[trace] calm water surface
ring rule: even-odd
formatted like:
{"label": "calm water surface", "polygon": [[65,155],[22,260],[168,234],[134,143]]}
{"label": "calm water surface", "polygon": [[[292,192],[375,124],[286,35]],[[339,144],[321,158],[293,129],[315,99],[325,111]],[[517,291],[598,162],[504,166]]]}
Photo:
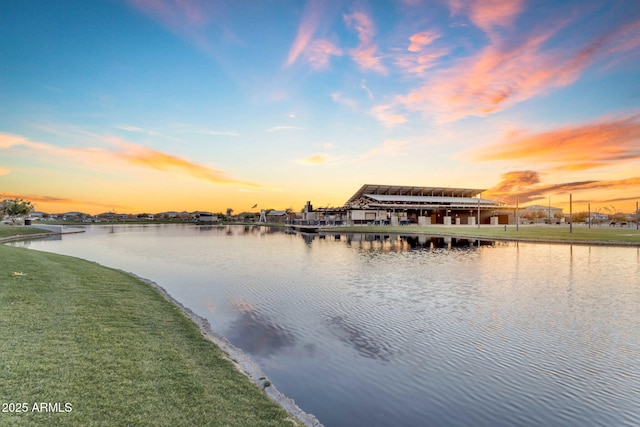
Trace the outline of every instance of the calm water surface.
{"label": "calm water surface", "polygon": [[639,425],[640,415],[640,251],[636,248],[621,248],[536,244],[495,244],[441,239],[351,235],[308,236],[262,227],[153,226],[92,226],[85,234],[67,235],[61,239],[15,243],[35,249],[73,255],[132,272],[158,282],[179,301],[210,321],[212,327],[256,360],[277,387],[327,426],[390,426]]}

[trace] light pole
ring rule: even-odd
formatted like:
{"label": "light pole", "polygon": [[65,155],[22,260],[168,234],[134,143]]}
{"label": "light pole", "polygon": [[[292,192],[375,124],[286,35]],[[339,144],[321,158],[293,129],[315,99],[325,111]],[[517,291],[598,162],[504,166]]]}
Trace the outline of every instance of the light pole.
{"label": "light pole", "polygon": [[572,218],[572,195],[570,192],[570,218],[569,216],[570,222],[570,233],[572,233],[572,227],[573,223]]}
{"label": "light pole", "polygon": [[516,231],[520,230],[519,229],[519,210],[518,212],[519,204],[519,198],[517,195],[516,200]]}

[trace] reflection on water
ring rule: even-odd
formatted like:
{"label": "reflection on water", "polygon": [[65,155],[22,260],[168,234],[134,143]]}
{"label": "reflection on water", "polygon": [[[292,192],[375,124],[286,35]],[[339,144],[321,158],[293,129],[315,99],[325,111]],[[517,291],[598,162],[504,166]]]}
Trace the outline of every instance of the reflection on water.
{"label": "reflection on water", "polygon": [[370,234],[302,234],[255,226],[207,227],[165,225],[115,226],[90,226],[87,233],[65,236],[59,241],[32,241],[14,244],[83,257],[154,279],[181,302],[209,320],[212,326],[252,356],[280,389],[328,426],[393,426],[636,425],[640,415],[640,251],[636,248],[502,243],[425,236]]}
{"label": "reflection on water", "polygon": [[364,357],[378,359],[382,361],[389,361],[389,358],[392,356],[390,347],[384,343],[379,341],[375,338],[367,335],[366,330],[352,323],[344,316],[334,316],[328,319],[329,325],[339,339],[346,344],[351,346],[360,354]]}
{"label": "reflection on water", "polygon": [[239,313],[236,319],[231,322],[224,334],[232,343],[246,352],[256,356],[266,357],[277,353],[281,351],[283,347],[294,346],[296,342],[294,334],[288,331],[268,317],[257,312],[255,308],[245,303],[234,304],[237,308]]}
{"label": "reflection on water", "polygon": [[307,244],[311,244],[315,239],[324,240],[345,241],[350,245],[373,250],[394,251],[402,251],[418,249],[442,249],[465,248],[472,248],[478,246],[492,246],[497,245],[495,241],[447,237],[439,237],[424,235],[389,235],[370,233],[349,233],[345,234],[327,233],[304,233],[298,233]]}

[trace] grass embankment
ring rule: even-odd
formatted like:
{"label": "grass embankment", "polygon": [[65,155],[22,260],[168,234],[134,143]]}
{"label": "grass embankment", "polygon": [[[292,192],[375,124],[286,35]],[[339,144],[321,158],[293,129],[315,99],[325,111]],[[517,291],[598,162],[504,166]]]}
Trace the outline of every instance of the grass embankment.
{"label": "grass embankment", "polygon": [[[198,327],[177,307],[168,301],[154,288],[127,274],[75,258],[0,245],[0,409],[15,413],[0,412],[0,425],[25,426],[43,425],[52,426],[276,426],[298,424],[290,415],[234,367],[220,348],[203,337]],[[36,412],[43,401],[52,412]],[[15,414],[16,404],[27,412]]]}
{"label": "grass embankment", "polygon": [[0,239],[16,236],[20,236],[33,234],[37,234],[48,233],[48,231],[43,229],[34,228],[21,226],[0,226]]}
{"label": "grass embankment", "polygon": [[441,236],[452,236],[510,240],[588,243],[640,245],[640,233],[634,228],[602,227],[589,227],[581,225],[575,225],[571,233],[568,225],[543,226],[535,225],[521,225],[517,231],[515,225],[508,225],[505,232],[504,226],[482,226],[474,226],[400,226],[396,227],[386,226],[350,227],[333,228],[332,231],[351,232],[384,233],[417,234],[425,234]]}

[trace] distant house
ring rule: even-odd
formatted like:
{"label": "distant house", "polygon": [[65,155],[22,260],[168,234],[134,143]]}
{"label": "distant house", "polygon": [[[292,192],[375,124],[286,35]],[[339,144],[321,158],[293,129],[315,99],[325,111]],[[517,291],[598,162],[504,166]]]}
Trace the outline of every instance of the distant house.
{"label": "distant house", "polygon": [[155,215],[153,214],[147,213],[144,213],[136,215],[136,218],[139,219],[153,220],[155,219]]}
{"label": "distant house", "polygon": [[596,213],[592,212],[587,220],[588,223],[595,224],[599,224],[605,222],[609,220],[609,215],[601,213]]}
{"label": "distant house", "polygon": [[90,215],[85,213],[79,212],[74,212],[76,211],[72,212],[67,212],[63,214],[62,215],[62,219],[66,221],[68,220],[71,221],[81,221],[86,219],[90,217]]}
{"label": "distant house", "polygon": [[208,223],[217,222],[218,220],[218,216],[213,214],[213,213],[205,211],[197,211],[192,213],[192,215],[194,215],[198,222],[204,222]]}
{"label": "distant house", "polygon": [[282,210],[270,210],[270,211],[266,213],[266,218],[267,222],[274,223],[282,223],[286,222],[287,218],[287,214],[286,211]]}
{"label": "distant house", "polygon": [[256,220],[256,213],[252,212],[243,212],[235,216],[235,218],[239,221],[244,222],[252,222]]}
{"label": "distant house", "polygon": [[155,214],[155,217],[159,219],[177,219],[182,217],[181,213],[176,211],[165,211],[167,212],[163,212]]}

